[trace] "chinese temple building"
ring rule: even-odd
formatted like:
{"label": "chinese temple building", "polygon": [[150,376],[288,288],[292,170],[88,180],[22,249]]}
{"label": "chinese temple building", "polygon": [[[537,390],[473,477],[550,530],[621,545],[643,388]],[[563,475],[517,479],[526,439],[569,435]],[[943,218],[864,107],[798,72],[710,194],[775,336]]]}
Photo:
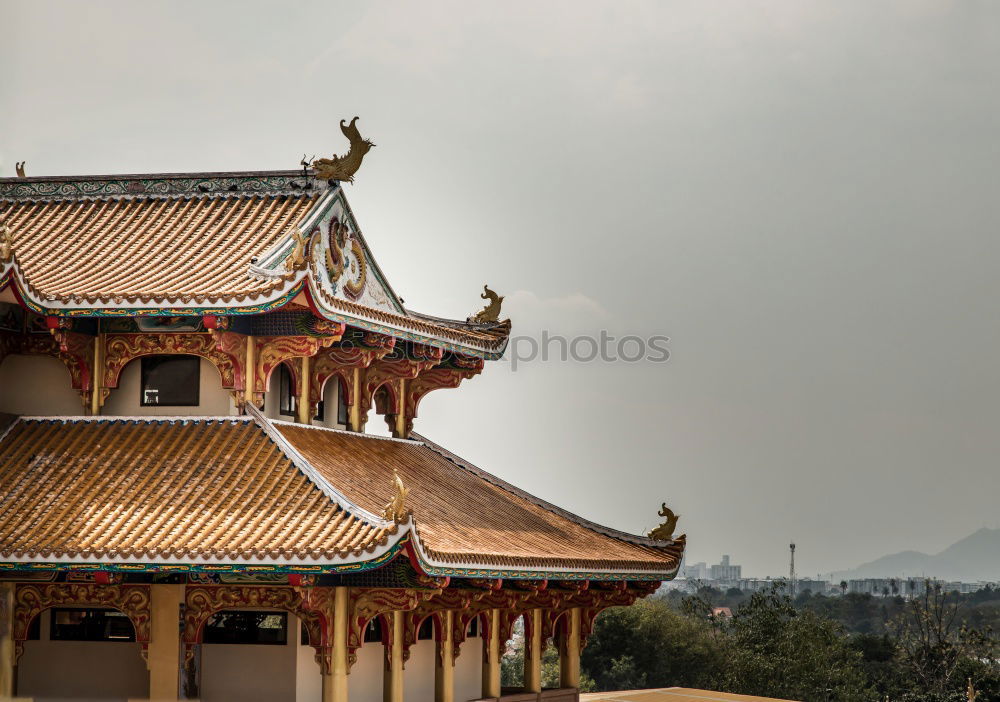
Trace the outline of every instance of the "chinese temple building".
{"label": "chinese temple building", "polygon": [[[511,323],[499,320],[500,298],[487,288],[485,309],[466,320],[444,319],[406,309],[373,256],[343,190],[368,148],[352,123],[344,128],[352,153],[289,171],[0,179],[0,698],[274,700],[358,702],[577,701],[580,652],[600,610],[635,602],[675,575],[685,546],[669,523],[645,538],[591,523],[510,485],[416,433],[420,400],[431,391],[457,388],[504,354]],[[500,659],[519,619],[524,624],[524,685],[501,688]],[[558,648],[559,686],[543,690],[540,659],[545,646]],[[386,420],[394,439],[364,432],[373,412]]]}

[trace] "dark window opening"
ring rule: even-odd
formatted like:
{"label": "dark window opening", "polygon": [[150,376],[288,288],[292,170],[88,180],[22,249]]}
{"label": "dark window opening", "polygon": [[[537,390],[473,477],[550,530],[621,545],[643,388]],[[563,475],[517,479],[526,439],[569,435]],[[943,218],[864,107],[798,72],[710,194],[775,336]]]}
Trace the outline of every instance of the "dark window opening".
{"label": "dark window opening", "polygon": [[348,409],[346,404],[342,386],[338,379],[336,388],[337,400],[337,422],[339,425],[346,426],[348,425]]}
{"label": "dark window opening", "polygon": [[40,634],[41,614],[35,616],[29,625],[27,635],[27,640],[40,640]]}
{"label": "dark window opening", "polygon": [[135,641],[135,633],[133,625],[127,616],[118,610],[85,608],[61,609],[52,609],[50,636],[50,640],[73,641]]}
{"label": "dark window opening", "polygon": [[200,377],[200,358],[193,356],[149,356],[141,358],[141,387],[140,406],[195,406],[199,404]]}
{"label": "dark window opening", "polygon": [[479,617],[474,617],[469,624],[467,633],[467,637],[472,638],[479,636]]}
{"label": "dark window opening", "polygon": [[369,622],[365,629],[363,640],[365,642],[382,642],[382,628],[380,619],[376,617]]}
{"label": "dark window opening", "polygon": [[279,369],[279,414],[289,416],[295,416],[295,401],[291,373],[285,364],[280,364]]}
{"label": "dark window opening", "polygon": [[322,400],[320,400],[317,405],[317,409],[316,414],[313,419],[316,421],[324,421],[325,413],[325,402]]}
{"label": "dark window opening", "polygon": [[203,644],[242,644],[285,645],[287,641],[287,614],[278,612],[256,611],[222,611],[211,616],[204,626]]}
{"label": "dark window opening", "polygon": [[429,616],[423,621],[420,626],[417,633],[417,640],[429,640],[433,638],[433,616]]}

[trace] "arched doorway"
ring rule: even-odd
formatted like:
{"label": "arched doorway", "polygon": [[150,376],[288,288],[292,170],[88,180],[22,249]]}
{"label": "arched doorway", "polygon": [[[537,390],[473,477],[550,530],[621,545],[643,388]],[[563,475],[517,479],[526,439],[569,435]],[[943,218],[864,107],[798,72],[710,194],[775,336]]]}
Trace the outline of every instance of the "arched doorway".
{"label": "arched doorway", "polygon": [[79,606],[50,607],[37,614],[31,621],[17,665],[17,695],[41,702],[64,699],[83,700],[120,700],[148,698],[149,692],[149,676],[134,627],[128,616],[116,609]]}

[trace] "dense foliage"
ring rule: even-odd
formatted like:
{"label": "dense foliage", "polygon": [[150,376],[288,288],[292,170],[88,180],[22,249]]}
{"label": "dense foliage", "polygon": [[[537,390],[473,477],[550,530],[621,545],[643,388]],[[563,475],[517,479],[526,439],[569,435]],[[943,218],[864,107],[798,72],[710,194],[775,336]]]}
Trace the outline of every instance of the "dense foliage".
{"label": "dense foliage", "polygon": [[[879,598],[852,595],[832,597],[801,595],[793,601],[776,590],[749,595],[736,591],[699,593],[699,597],[656,596],[628,608],[611,608],[600,615],[581,659],[582,669],[597,691],[677,686],[702,688],[811,702],[953,702],[966,699],[966,685],[970,678],[978,694],[977,702],[1000,702],[1000,648],[992,629],[1000,604],[1000,593],[993,591],[961,596],[931,587],[924,596]],[[731,607],[732,617],[712,617],[712,606]]]}

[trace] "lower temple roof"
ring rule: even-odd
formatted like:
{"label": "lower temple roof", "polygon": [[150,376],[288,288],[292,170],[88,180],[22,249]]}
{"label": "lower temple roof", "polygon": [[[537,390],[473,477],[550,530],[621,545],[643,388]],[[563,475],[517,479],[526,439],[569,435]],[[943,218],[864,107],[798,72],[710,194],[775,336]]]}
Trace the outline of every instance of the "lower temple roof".
{"label": "lower temple roof", "polygon": [[[6,567],[61,563],[132,564],[137,568],[167,564],[229,564],[317,567],[326,572],[377,567],[405,547],[418,568],[432,575],[520,578],[665,579],[675,574],[684,550],[684,539],[662,542],[620,533],[585,521],[531,496],[482,471],[426,440],[400,440],[270,421],[251,409],[251,416],[214,418],[0,417],[0,561],[11,561]],[[378,516],[394,494],[394,471],[409,489],[405,504],[412,515],[393,521]]]}

